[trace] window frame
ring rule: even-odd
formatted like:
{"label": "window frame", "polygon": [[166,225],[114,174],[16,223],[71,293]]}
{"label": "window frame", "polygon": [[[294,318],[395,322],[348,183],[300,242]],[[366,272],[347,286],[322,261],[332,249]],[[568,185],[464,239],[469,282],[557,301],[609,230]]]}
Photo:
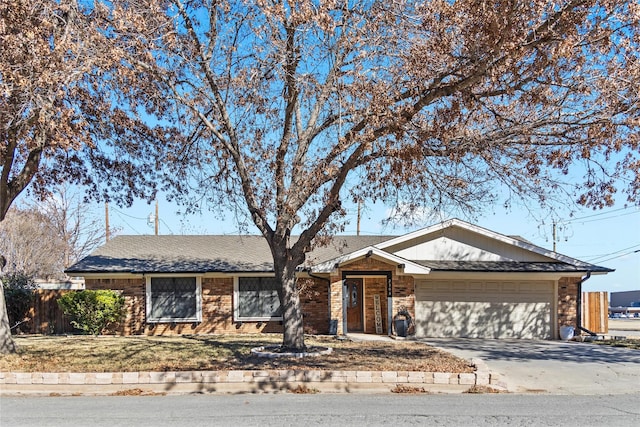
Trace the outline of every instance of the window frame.
{"label": "window frame", "polygon": [[[146,307],[146,323],[185,323],[202,322],[202,276],[191,274],[154,274],[154,275],[145,275],[146,281],[145,293]],[[196,317],[183,318],[165,317],[156,318],[152,317],[152,295],[151,286],[152,278],[195,278],[196,286],[195,292],[196,296]]]}
{"label": "window frame", "polygon": [[241,276],[234,276],[233,285],[233,317],[235,322],[252,322],[275,321],[282,321],[283,319],[282,315],[278,316],[240,316],[240,306],[239,308],[240,295],[239,286],[240,278],[274,278],[276,275],[254,274],[244,274]]}

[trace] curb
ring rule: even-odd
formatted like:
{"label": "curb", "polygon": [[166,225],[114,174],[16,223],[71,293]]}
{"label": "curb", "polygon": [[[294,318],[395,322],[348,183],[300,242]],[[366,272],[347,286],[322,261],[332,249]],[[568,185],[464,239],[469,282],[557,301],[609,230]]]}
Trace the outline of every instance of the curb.
{"label": "curb", "polygon": [[35,394],[64,395],[91,394],[102,395],[135,390],[139,393],[159,393],[174,394],[197,393],[252,393],[290,391],[296,389],[306,392],[322,391],[327,392],[388,392],[397,387],[418,390],[455,393],[465,391],[474,386],[487,386],[505,388],[501,378],[491,373],[482,360],[475,359],[471,362],[477,367],[474,373],[456,373],[401,371],[332,371],[310,370],[244,370],[210,371],[122,372],[86,373],[0,372],[0,395],[16,395]]}

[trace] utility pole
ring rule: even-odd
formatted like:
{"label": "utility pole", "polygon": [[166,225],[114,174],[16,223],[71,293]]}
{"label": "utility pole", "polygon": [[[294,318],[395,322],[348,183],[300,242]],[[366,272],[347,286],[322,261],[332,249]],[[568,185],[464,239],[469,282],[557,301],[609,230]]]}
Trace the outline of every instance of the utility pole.
{"label": "utility pole", "polygon": [[106,241],[107,243],[110,239],[110,234],[109,217],[109,213],[108,202],[105,202],[105,235]]}
{"label": "utility pole", "polygon": [[156,237],[158,235],[159,227],[159,212],[158,201],[156,198],[155,213],[155,233]]}
{"label": "utility pole", "polygon": [[360,236],[360,231],[361,213],[361,200],[359,197],[357,207],[357,236]]}
{"label": "utility pole", "polygon": [[553,250],[553,252],[556,252],[556,223],[557,222],[553,221],[552,228]]}

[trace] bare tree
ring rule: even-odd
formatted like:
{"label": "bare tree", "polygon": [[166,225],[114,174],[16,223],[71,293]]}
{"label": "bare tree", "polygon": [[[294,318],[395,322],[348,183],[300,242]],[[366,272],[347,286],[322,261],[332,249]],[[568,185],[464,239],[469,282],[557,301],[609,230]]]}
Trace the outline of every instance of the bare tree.
{"label": "bare tree", "polygon": [[[55,231],[56,238],[64,242],[63,257],[63,265],[65,269],[86,256],[100,245],[104,243],[106,235],[106,230],[103,218],[93,211],[91,205],[83,201],[79,193],[71,190],[68,186],[60,185],[55,190],[51,196],[36,204],[32,208],[41,212],[51,224]],[[116,229],[111,229],[109,233],[115,233]]]}
{"label": "bare tree", "polygon": [[142,82],[129,93],[181,131],[172,144],[163,146],[176,196],[197,206],[245,212],[267,241],[273,256],[275,273],[282,285],[280,293],[284,322],[283,346],[298,349],[304,348],[302,318],[295,274],[312,246],[344,226],[343,201],[363,199],[430,208],[470,212],[496,203],[498,190],[506,188],[510,196],[546,205],[575,202],[595,208],[610,205],[617,190],[625,193],[630,203],[637,203],[640,180],[638,173],[640,66],[640,9],[636,1],[607,0],[519,1],[490,2],[480,1],[287,1],[269,0],[135,1],[116,0],[108,4],[112,39]]}
{"label": "bare tree", "polygon": [[67,187],[61,186],[51,196],[42,201],[20,207],[12,207],[0,225],[0,252],[8,259],[4,272],[24,275],[31,278],[47,279],[52,278],[62,279],[66,277],[64,270],[69,266],[85,256],[98,246],[104,242],[106,231],[101,219],[91,212],[91,206],[81,201],[78,193],[72,193]]}
{"label": "bare tree", "polygon": [[48,216],[37,210],[29,209],[11,208],[4,220],[0,225],[0,252],[7,258],[7,264],[4,271],[13,274],[18,274],[33,278],[59,278],[63,277],[64,261],[64,256],[66,244],[57,231],[55,225]]}
{"label": "bare tree", "polygon": [[[11,0],[0,2],[0,222],[4,219],[11,205],[28,188],[36,197],[45,198],[54,185],[62,182],[86,186],[90,197],[116,200],[126,205],[136,197],[152,199],[155,195],[154,175],[157,167],[153,160],[142,163],[137,159],[156,159],[156,154],[145,141],[163,141],[167,131],[157,132],[138,117],[138,105],[124,102],[120,91],[110,90],[115,84],[126,89],[129,69],[120,68],[121,53],[111,50],[105,33],[96,25],[105,8],[96,8],[92,3],[73,0]],[[15,345],[5,324],[6,306],[0,303],[0,353],[15,351]]]}

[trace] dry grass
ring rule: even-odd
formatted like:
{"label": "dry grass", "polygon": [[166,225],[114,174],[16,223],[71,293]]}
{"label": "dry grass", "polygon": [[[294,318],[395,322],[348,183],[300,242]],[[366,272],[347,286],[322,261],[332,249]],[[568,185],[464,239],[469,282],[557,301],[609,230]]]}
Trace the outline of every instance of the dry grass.
{"label": "dry grass", "polygon": [[15,337],[18,348],[17,354],[0,356],[0,371],[33,372],[115,372],[160,371],[260,369],[372,370],[377,371],[389,370],[439,372],[473,372],[472,368],[466,361],[422,343],[410,342],[354,342],[321,336],[306,337],[307,346],[331,346],[334,352],[326,356],[299,359],[289,358],[268,359],[252,356],[249,349],[267,344],[279,344],[281,335],[239,335],[233,336],[210,335],[163,337],[134,336],[130,337],[99,337],[73,336],[65,337],[35,336]]}
{"label": "dry grass", "polygon": [[605,345],[617,347],[623,347],[638,350],[640,350],[640,339],[626,338],[628,339],[612,340],[592,341],[592,343],[600,345]]}
{"label": "dry grass", "polygon": [[113,396],[163,396],[167,394],[163,392],[155,392],[138,388],[132,388],[134,389],[129,389],[117,391],[111,394]]}
{"label": "dry grass", "polygon": [[399,384],[389,391],[393,392],[391,393],[410,394],[416,394],[429,393],[422,387],[409,386],[405,385]]}
{"label": "dry grass", "polygon": [[473,385],[467,390],[462,393],[473,394],[492,394],[503,393],[506,391],[502,391],[485,385]]}
{"label": "dry grass", "polygon": [[302,384],[290,390],[289,389],[289,393],[296,394],[316,394],[320,391],[314,388],[310,388],[303,384]]}

